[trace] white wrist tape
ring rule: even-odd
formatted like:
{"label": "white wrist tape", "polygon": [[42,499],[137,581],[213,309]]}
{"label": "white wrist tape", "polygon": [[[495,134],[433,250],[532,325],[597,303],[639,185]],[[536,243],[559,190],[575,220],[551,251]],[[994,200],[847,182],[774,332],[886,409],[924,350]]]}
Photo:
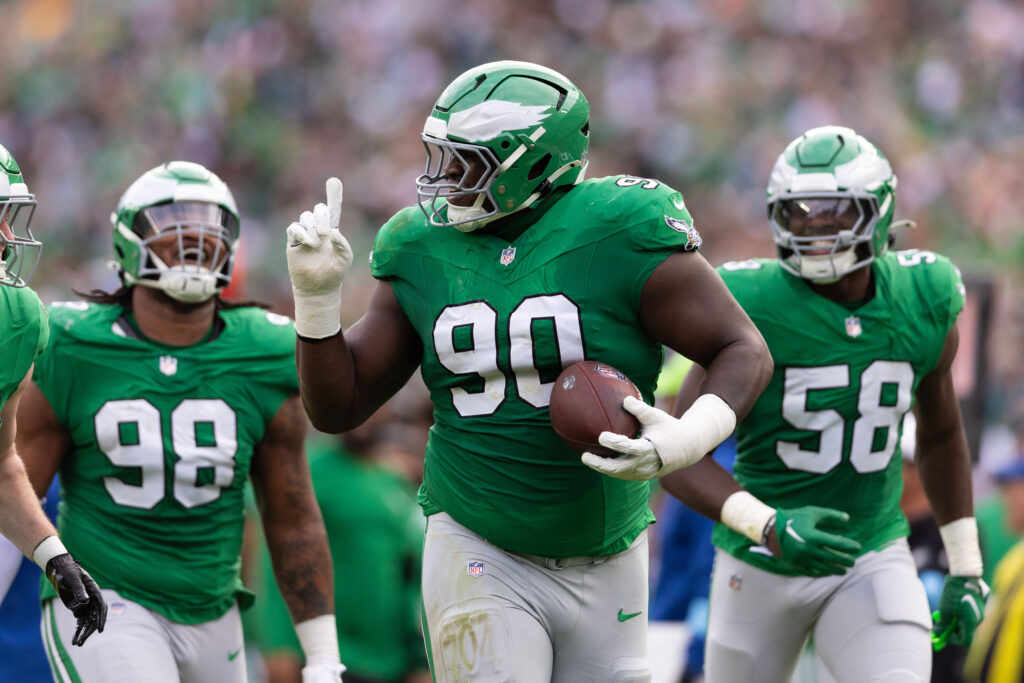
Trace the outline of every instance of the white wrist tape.
{"label": "white wrist tape", "polygon": [[301,294],[293,289],[293,293],[295,308],[295,330],[300,336],[312,339],[321,339],[333,336],[341,330],[341,286],[337,290],[324,294]]}
{"label": "white wrist tape", "polygon": [[737,491],[729,496],[723,504],[720,514],[721,522],[730,528],[744,535],[758,545],[762,544],[765,536],[764,532],[767,525],[776,515],[775,508],[770,507],[746,491]]}
{"label": "white wrist tape", "polygon": [[954,576],[982,576],[983,566],[978,537],[978,531],[975,517],[965,517],[941,526],[939,530],[948,559],[949,567],[949,575]]}
{"label": "white wrist tape", "polygon": [[732,408],[721,398],[714,394],[701,394],[678,420],[678,425],[674,430],[681,436],[680,445],[686,445],[677,449],[659,448],[659,454],[663,460],[665,473],[693,464],[731,435],[736,425],[736,415]]}
{"label": "white wrist tape", "polygon": [[33,552],[32,559],[39,567],[45,571],[47,563],[54,557],[64,554],[68,552],[59,538],[55,535],[50,535],[43,539],[36,547]]}
{"label": "white wrist tape", "polygon": [[323,615],[295,624],[296,633],[306,659],[307,664],[333,663],[340,663],[340,656],[337,635],[335,614]]}

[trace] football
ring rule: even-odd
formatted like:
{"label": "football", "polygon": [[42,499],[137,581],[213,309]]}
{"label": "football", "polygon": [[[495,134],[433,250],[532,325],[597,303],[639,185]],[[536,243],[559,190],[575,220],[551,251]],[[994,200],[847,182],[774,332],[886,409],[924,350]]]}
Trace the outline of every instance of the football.
{"label": "football", "polygon": [[640,422],[622,407],[623,398],[630,395],[642,400],[640,391],[627,376],[612,366],[592,360],[576,362],[565,368],[556,380],[551,394],[550,417],[553,429],[568,447],[578,452],[589,452],[604,456],[618,456],[618,452],[610,450],[599,444],[598,439],[601,432],[610,431],[633,437],[640,432]]}

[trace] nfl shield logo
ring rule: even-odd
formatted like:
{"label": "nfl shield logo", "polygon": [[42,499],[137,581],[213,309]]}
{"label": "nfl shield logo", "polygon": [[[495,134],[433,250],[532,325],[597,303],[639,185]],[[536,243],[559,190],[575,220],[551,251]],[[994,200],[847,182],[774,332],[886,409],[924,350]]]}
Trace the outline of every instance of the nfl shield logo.
{"label": "nfl shield logo", "polygon": [[159,359],[159,371],[168,376],[176,374],[177,368],[177,359],[172,356],[161,356]]}
{"label": "nfl shield logo", "polygon": [[626,381],[627,378],[620,372],[610,366],[598,363],[594,367],[595,371],[602,376],[622,381]]}
{"label": "nfl shield logo", "polygon": [[467,565],[467,574],[476,577],[484,575],[484,563],[477,561],[470,561]]}
{"label": "nfl shield logo", "polygon": [[848,336],[855,338],[860,336],[862,333],[862,327],[859,317],[853,316],[845,318],[845,326]]}
{"label": "nfl shield logo", "polygon": [[515,257],[516,251],[516,247],[512,246],[508,246],[502,250],[500,257],[500,265],[506,266],[512,263]]}
{"label": "nfl shield logo", "polygon": [[735,574],[730,576],[729,581],[729,588],[733,590],[739,590],[742,585],[742,576]]}

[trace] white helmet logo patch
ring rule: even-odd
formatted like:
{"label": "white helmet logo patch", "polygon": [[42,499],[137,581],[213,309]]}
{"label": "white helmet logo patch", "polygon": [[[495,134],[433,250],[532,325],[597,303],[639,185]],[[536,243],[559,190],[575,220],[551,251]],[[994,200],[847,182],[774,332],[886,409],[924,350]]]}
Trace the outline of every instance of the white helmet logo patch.
{"label": "white helmet logo patch", "polygon": [[550,107],[545,105],[525,105],[515,102],[496,100],[488,100],[465,110],[453,113],[448,122],[448,136],[455,136],[470,142],[477,142],[490,140],[508,131],[524,130],[535,127],[550,116]]}

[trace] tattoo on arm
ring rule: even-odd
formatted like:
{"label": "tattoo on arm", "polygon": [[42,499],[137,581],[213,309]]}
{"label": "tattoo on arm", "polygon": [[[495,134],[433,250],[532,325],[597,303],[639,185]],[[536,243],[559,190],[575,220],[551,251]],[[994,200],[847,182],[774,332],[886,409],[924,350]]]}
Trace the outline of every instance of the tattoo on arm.
{"label": "tattoo on arm", "polygon": [[263,525],[278,585],[295,622],[334,612],[333,601],[333,569],[324,524],[314,493],[302,445],[307,426],[305,414],[297,396],[286,401],[270,424],[258,453],[259,467],[254,469],[261,492]]}

